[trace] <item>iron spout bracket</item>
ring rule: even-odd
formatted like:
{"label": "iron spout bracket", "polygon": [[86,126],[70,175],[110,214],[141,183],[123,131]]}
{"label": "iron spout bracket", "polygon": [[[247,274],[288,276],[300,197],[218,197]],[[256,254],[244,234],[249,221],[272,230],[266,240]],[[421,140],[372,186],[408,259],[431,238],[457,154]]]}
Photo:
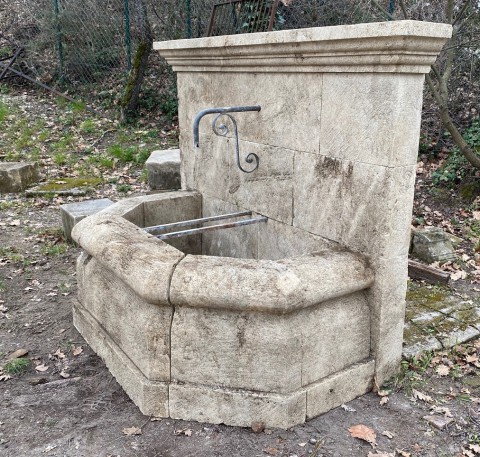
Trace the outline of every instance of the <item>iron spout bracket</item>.
{"label": "iron spout bracket", "polygon": [[259,158],[257,154],[253,153],[248,154],[245,159],[245,162],[249,164],[255,164],[254,168],[248,170],[243,167],[240,162],[239,143],[237,124],[234,118],[230,113],[241,112],[257,112],[261,110],[261,106],[257,105],[252,106],[223,107],[217,108],[208,108],[201,111],[195,117],[193,126],[194,148],[200,148],[200,138],[199,127],[201,119],[206,115],[211,114],[217,114],[212,123],[212,131],[218,136],[227,136],[229,130],[226,124],[224,123],[217,125],[217,123],[222,116],[228,117],[232,122],[234,129],[234,137],[236,149],[236,156],[237,164],[240,170],[246,173],[250,173],[256,170],[259,165]]}

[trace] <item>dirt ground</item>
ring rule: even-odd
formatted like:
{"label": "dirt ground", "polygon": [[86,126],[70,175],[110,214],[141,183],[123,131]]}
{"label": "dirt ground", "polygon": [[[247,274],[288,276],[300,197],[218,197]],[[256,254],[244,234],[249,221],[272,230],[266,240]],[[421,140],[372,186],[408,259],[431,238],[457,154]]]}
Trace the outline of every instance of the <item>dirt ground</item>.
{"label": "dirt ground", "polygon": [[[256,434],[250,429],[146,417],[142,415],[72,325],[71,306],[76,294],[75,261],[80,250],[63,242],[58,204],[37,199],[18,199],[4,202],[0,216],[0,366],[5,365],[8,355],[21,348],[29,352],[23,358],[31,361],[26,370],[0,382],[0,455],[7,457],[37,456],[100,457],[132,457],[295,456],[356,456],[381,455],[414,456],[475,456],[480,443],[480,369],[472,367],[462,376],[440,376],[426,364],[424,373],[419,364],[404,364],[404,376],[391,383],[388,396],[371,393],[306,423],[288,430],[267,430]],[[348,428],[362,423],[375,431],[377,447],[351,436]],[[453,422],[440,431],[422,419],[433,410],[438,418],[452,417]],[[466,349],[472,355],[480,353],[480,341]],[[388,398],[388,402],[381,406],[382,398]]]}

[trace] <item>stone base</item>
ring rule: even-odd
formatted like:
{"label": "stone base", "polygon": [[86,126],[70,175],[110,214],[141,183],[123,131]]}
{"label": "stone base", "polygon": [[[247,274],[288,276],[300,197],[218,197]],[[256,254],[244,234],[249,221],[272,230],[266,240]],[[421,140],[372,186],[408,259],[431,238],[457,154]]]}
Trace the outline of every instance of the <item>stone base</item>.
{"label": "stone base", "polygon": [[75,302],[73,308],[73,321],[74,325],[94,351],[103,359],[108,369],[132,400],[139,408],[143,414],[158,417],[169,417],[168,402],[168,383],[148,380],[131,360],[119,347],[97,321],[79,302]]}
{"label": "stone base", "polygon": [[0,193],[12,193],[21,192],[27,188],[30,185],[38,181],[39,177],[37,163],[6,162],[7,163],[0,163]]}
{"label": "stone base", "polygon": [[88,200],[81,202],[61,205],[60,207],[63,229],[66,239],[72,241],[71,232],[74,226],[84,218],[100,211],[113,204],[111,200],[107,198],[104,199]]}
{"label": "stone base", "polygon": [[109,370],[143,414],[153,416],[212,423],[248,427],[254,422],[262,422],[268,427],[285,429],[304,422],[309,419],[326,412],[342,403],[348,402],[371,390],[375,362],[371,360],[356,364],[319,381],[291,393],[283,394],[234,389],[185,383],[172,383],[152,381],[146,378],[131,360],[113,340],[96,320],[79,302],[75,302],[73,309],[74,325],[92,348],[104,361]]}
{"label": "stone base", "polygon": [[153,151],[146,163],[146,167],[148,175],[148,184],[152,189],[165,190],[181,189],[180,168],[181,161],[179,148],[173,150],[165,150]]}

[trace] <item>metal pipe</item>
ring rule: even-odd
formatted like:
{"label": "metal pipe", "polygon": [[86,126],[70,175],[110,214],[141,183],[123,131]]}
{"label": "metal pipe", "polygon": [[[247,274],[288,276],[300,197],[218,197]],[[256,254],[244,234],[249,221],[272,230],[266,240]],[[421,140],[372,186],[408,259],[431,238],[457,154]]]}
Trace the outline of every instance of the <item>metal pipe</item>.
{"label": "metal pipe", "polygon": [[190,226],[197,225],[208,222],[216,221],[239,217],[252,215],[252,211],[246,211],[242,212],[232,213],[229,214],[213,216],[196,219],[165,224],[154,226],[146,227],[143,229],[149,233],[162,232],[167,231],[171,229]]}
{"label": "metal pipe", "polygon": [[199,148],[199,127],[201,119],[206,115],[211,114],[222,114],[234,112],[242,112],[257,111],[257,112],[261,110],[261,106],[256,105],[254,106],[241,106],[231,107],[209,108],[205,109],[201,111],[197,114],[195,118],[193,127],[194,143],[194,148]]}
{"label": "metal pipe", "polygon": [[164,240],[167,239],[199,234],[209,231],[213,231],[214,230],[232,228],[240,226],[244,226],[258,223],[263,222],[267,222],[268,218],[263,216],[255,218],[247,219],[230,223],[214,225],[210,226],[180,231],[163,234],[157,236],[157,238]]}

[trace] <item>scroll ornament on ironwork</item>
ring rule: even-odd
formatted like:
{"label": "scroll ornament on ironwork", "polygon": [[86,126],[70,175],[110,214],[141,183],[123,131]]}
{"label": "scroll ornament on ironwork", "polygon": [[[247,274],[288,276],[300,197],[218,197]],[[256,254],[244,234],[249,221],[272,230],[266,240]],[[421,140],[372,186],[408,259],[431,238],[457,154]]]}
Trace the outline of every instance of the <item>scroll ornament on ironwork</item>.
{"label": "scroll ornament on ironwork", "polygon": [[211,114],[216,113],[217,115],[214,119],[212,125],[213,132],[218,136],[226,137],[229,132],[228,126],[223,122],[219,123],[222,116],[226,116],[231,120],[233,127],[233,135],[235,143],[237,167],[244,173],[252,173],[258,168],[260,160],[257,154],[253,153],[249,153],[244,159],[247,164],[253,164],[253,168],[246,169],[242,165],[240,159],[240,150],[237,123],[235,119],[230,113],[235,112],[260,111],[261,107],[259,106],[244,106],[242,107],[212,108],[203,110],[197,114],[194,123],[194,145],[197,149],[199,146],[199,125],[201,118],[207,114]]}

